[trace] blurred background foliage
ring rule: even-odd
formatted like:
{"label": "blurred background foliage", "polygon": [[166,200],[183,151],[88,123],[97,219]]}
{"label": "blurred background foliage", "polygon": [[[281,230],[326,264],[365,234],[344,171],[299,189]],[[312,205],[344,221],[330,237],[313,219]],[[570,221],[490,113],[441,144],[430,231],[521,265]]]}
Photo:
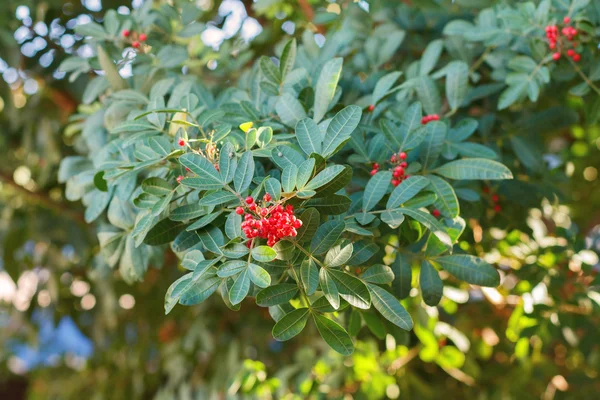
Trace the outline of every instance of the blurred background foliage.
{"label": "blurred background foliage", "polygon": [[[248,304],[244,314],[230,311],[215,297],[197,307],[176,307],[169,316],[162,316],[164,292],[179,275],[173,255],[165,254],[165,269],[150,270],[143,283],[128,285],[94,259],[98,246],[93,229],[85,224],[81,205],[66,201],[63,187],[57,180],[59,161],[73,151],[67,126],[74,111],[87,113],[93,105],[81,105],[89,74],[70,81],[56,67],[71,54],[92,54],[73,27],[94,20],[100,23],[109,8],[125,15],[142,4],[141,0],[10,0],[0,3],[0,215],[0,395],[2,399],[101,398],[213,399],[235,398],[338,399],[423,398],[596,398],[600,388],[600,328],[598,282],[600,238],[600,195],[598,173],[600,166],[600,125],[582,118],[586,104],[577,96],[556,99],[547,94],[547,104],[567,104],[581,117],[569,127],[541,136],[537,147],[549,163],[559,156],[561,173],[552,184],[560,190],[560,197],[517,196],[501,199],[505,212],[478,220],[471,218],[461,246],[464,250],[475,249],[506,272],[499,289],[448,288],[439,308],[421,308],[416,318],[425,329],[385,336],[370,324],[359,333],[356,353],[346,359],[328,348],[314,330],[283,344],[271,339],[271,319],[266,310]],[[236,77],[236,66],[229,55],[244,49],[241,65],[301,27],[311,29],[318,36],[340,8],[336,2],[260,0],[254,2],[197,0],[193,3],[204,10],[201,18],[210,28],[196,44],[202,53],[196,73],[217,84]],[[458,14],[465,8],[481,8],[494,2],[483,0],[417,2],[418,6]]]}

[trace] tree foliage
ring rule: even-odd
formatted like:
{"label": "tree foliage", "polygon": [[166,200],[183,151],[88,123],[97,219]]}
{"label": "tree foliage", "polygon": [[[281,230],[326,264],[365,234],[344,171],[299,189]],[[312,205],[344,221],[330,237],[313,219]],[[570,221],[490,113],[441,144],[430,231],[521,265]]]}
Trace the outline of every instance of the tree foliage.
{"label": "tree foliage", "polygon": [[[67,200],[84,204],[84,222],[93,225],[98,246],[93,265],[101,271],[117,270],[119,278],[131,285],[162,274],[170,280],[153,297],[164,297],[164,313],[180,313],[183,306],[256,310],[268,311],[272,336],[277,341],[306,341],[318,334],[338,355],[311,363],[316,371],[338,368],[343,356],[353,357],[352,379],[363,383],[359,391],[366,399],[392,396],[383,389],[398,384],[391,376],[413,358],[432,364],[469,386],[482,376],[503,329],[507,340],[496,355],[497,363],[508,352],[524,363],[514,373],[525,373],[525,359],[555,338],[598,356],[598,346],[584,337],[598,328],[598,280],[591,267],[598,261],[561,208],[544,201],[569,197],[558,184],[568,178],[568,169],[555,167],[568,161],[548,153],[543,139],[579,123],[595,126],[599,113],[597,27],[600,17],[594,4],[584,1],[495,2],[479,6],[463,0],[454,5],[413,5],[383,0],[368,2],[342,2],[314,16],[296,16],[297,30],[291,37],[272,37],[259,56],[252,42],[225,41],[217,51],[202,45],[201,36],[212,16],[191,2],[147,2],[127,16],[107,10],[103,20],[74,27],[94,54],[90,57],[70,56],[58,67],[73,81],[88,79],[77,111],[65,130],[74,154],[62,158],[57,174]],[[246,362],[232,384],[257,394],[273,391],[262,364]],[[318,384],[326,384],[322,373],[308,377],[302,366],[289,373],[311,383],[290,390],[303,394],[316,393]],[[576,42],[561,36],[558,50],[549,48],[546,26],[575,27]],[[477,323],[477,313],[502,313],[510,308],[510,318]],[[384,351],[358,340],[368,332],[386,346]],[[283,2],[262,10],[257,2],[255,9],[262,13],[286,10]],[[359,366],[368,353],[370,358],[370,379]],[[597,375],[597,362],[590,358],[584,362]],[[124,67],[133,69],[130,78],[119,73]],[[403,390],[416,390],[410,383],[399,383]],[[570,104],[575,96],[584,98],[579,106]],[[476,298],[487,301],[475,312]],[[461,304],[469,317],[457,314]],[[152,301],[152,313],[162,308]],[[575,319],[581,332],[571,330]],[[497,393],[513,393],[508,387]]]}

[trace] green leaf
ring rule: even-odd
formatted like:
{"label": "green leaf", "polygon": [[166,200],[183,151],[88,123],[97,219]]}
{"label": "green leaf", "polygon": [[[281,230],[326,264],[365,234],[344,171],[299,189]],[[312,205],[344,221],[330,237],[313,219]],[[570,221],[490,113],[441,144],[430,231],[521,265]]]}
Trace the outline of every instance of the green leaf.
{"label": "green leaf", "polygon": [[248,266],[249,274],[251,280],[255,285],[259,287],[264,288],[268,287],[271,283],[271,278],[268,272],[263,268],[255,264],[250,263]]}
{"label": "green leaf", "polygon": [[350,105],[338,112],[331,121],[327,129],[327,131],[323,139],[322,148],[321,152],[323,157],[327,158],[335,153],[339,146],[349,138],[360,122],[362,111],[359,106]]}
{"label": "green leaf", "polygon": [[293,68],[295,63],[297,50],[297,45],[295,37],[287,43],[282,52],[280,60],[280,73],[282,81],[284,80],[286,76]]}
{"label": "green leaf", "polygon": [[464,101],[466,97],[468,89],[469,69],[468,65],[462,61],[451,61],[446,67],[447,71],[446,80],[446,96],[449,104],[452,110],[459,108]]}
{"label": "green leaf", "polygon": [[369,309],[371,305],[371,299],[366,285],[359,279],[347,273],[332,269],[328,269],[329,276],[334,280],[340,296],[353,306],[362,309]]}
{"label": "green leaf", "polygon": [[231,212],[228,216],[225,223],[225,232],[229,239],[233,239],[239,237],[241,237],[242,233],[241,229],[242,217],[241,215],[237,215],[235,212]]}
{"label": "green leaf", "polygon": [[425,177],[421,176],[411,176],[406,179],[399,185],[393,190],[388,200],[386,207],[388,209],[393,209],[399,206],[407,201],[411,199],[422,190],[429,185],[429,181]]}
{"label": "green leaf", "polygon": [[185,229],[188,231],[191,231],[200,229],[210,224],[211,223],[222,214],[222,210],[214,213],[205,216],[196,221]]}
{"label": "green leaf", "polygon": [[281,81],[281,77],[280,72],[270,58],[266,56],[261,56],[259,63],[262,74],[271,82],[278,85]]}
{"label": "green leaf", "polygon": [[219,228],[213,226],[207,229],[203,230],[199,232],[200,238],[204,247],[208,250],[216,254],[222,254],[220,247],[225,245],[223,233],[221,232]]}
{"label": "green leaf", "polygon": [[343,265],[349,260],[352,254],[353,248],[352,242],[351,243],[343,247],[339,245],[332,248],[327,252],[325,259],[325,265],[331,267],[335,267]]}
{"label": "green leaf", "polygon": [[261,262],[268,262],[272,261],[276,258],[277,254],[275,250],[268,246],[262,245],[256,247],[252,249],[252,256],[256,261]]}
{"label": "green leaf", "polygon": [[351,355],[354,351],[354,346],[348,333],[337,323],[330,319],[329,319],[322,315],[318,314],[313,314],[314,321],[320,334],[329,346],[339,353],[345,356]]}
{"label": "green leaf", "polygon": [[353,244],[354,249],[352,257],[348,260],[347,265],[354,266],[360,265],[366,263],[372,256],[376,254],[379,248],[376,244],[370,241],[365,240],[361,240]]}
{"label": "green leaf", "polygon": [[180,232],[184,230],[185,225],[179,222],[172,221],[168,219],[163,219],[156,224],[148,233],[144,239],[144,243],[152,246],[156,246],[166,244],[174,240]]}
{"label": "green leaf", "polygon": [[343,61],[343,58],[333,58],[324,64],[320,73],[315,90],[314,107],[314,119],[317,124],[322,119],[328,110],[330,104],[333,99],[341,73]]}
{"label": "green leaf", "polygon": [[420,147],[420,158],[424,169],[431,168],[437,160],[443,149],[447,129],[445,124],[439,121],[431,121],[424,127],[425,131],[425,136]]}
{"label": "green leaf", "polygon": [[296,137],[301,148],[307,155],[314,153],[320,154],[322,146],[323,136],[317,124],[311,118],[304,118],[299,120],[295,127]]}
{"label": "green leaf", "polygon": [[385,223],[389,225],[393,229],[397,229],[403,223],[405,219],[404,214],[397,210],[387,210],[380,214],[381,220]]}
{"label": "green leaf", "polygon": [[390,184],[392,177],[392,173],[389,171],[380,171],[371,177],[365,188],[363,195],[363,213],[367,212],[374,208],[377,204],[385,195]]}
{"label": "green leaf", "polygon": [[441,101],[439,92],[436,86],[434,80],[427,76],[423,76],[418,79],[416,89],[417,95],[425,110],[429,114],[438,114],[441,109]]}
{"label": "green leaf", "polygon": [[294,238],[296,242],[301,243],[312,239],[319,226],[320,222],[320,215],[317,209],[313,208],[306,208],[298,217],[303,223],[301,227],[297,231],[297,236]]}
{"label": "green leaf", "polygon": [[295,150],[288,146],[279,146],[272,150],[271,157],[273,161],[279,168],[283,169],[290,165],[298,166],[305,161],[305,157],[299,152]]}
{"label": "green leaf", "polygon": [[497,287],[500,283],[500,277],[496,269],[482,259],[471,255],[449,255],[435,258],[435,262],[439,263],[441,267],[453,275],[457,278],[474,285],[493,287]]}
{"label": "green leaf", "polygon": [[297,168],[293,163],[283,168],[281,179],[281,183],[283,188],[284,193],[289,193],[293,191],[296,185],[296,180],[298,172]]}
{"label": "green leaf", "polygon": [[264,148],[265,147],[270,143],[273,138],[273,130],[271,127],[267,126],[268,127],[262,127],[258,128],[257,133],[257,140],[256,140],[260,147]]}
{"label": "green leaf", "polygon": [[500,180],[513,178],[511,171],[501,163],[488,159],[471,158],[467,159],[456,160],[445,164],[432,171],[447,178],[461,180]]}
{"label": "green leaf", "polygon": [[347,196],[339,195],[332,195],[322,198],[314,198],[309,200],[306,204],[306,206],[316,208],[321,214],[328,215],[339,215],[344,213],[349,210],[351,204],[351,200]]}
{"label": "green leaf", "polygon": [[366,282],[380,284],[387,284],[392,282],[395,277],[394,273],[390,267],[386,265],[377,264],[370,267],[359,277]]}
{"label": "green leaf", "polygon": [[448,249],[452,249],[452,241],[448,234],[441,223],[430,215],[430,214],[422,211],[408,208],[403,208],[398,210],[403,213],[416,220],[422,224],[434,234]]}
{"label": "green leaf", "polygon": [[[314,170],[315,164],[315,158],[309,158],[298,166],[298,171],[296,179],[295,184],[298,188],[303,188],[312,176]],[[292,189],[293,191],[293,186]]]}
{"label": "green leaf", "polygon": [[423,300],[428,306],[436,306],[441,300],[443,292],[443,283],[437,271],[428,261],[424,260],[421,265],[420,278],[419,277]]}
{"label": "green leaf", "polygon": [[182,206],[176,208],[171,211],[169,218],[174,221],[184,221],[196,218],[204,215],[208,213],[209,207],[204,207],[198,204],[190,204]]}
{"label": "green leaf", "polygon": [[237,200],[237,196],[231,192],[223,191],[219,191],[212,193],[208,194],[200,198],[199,205],[204,206],[213,206],[218,205],[225,204],[234,200]]}
{"label": "green leaf", "polygon": [[198,177],[182,179],[182,185],[188,183],[189,186],[204,190],[211,189],[221,188],[223,185],[220,174],[210,162],[205,157],[192,153],[183,154],[179,159],[180,163],[185,167],[189,168],[192,172],[198,176]]}
{"label": "green leaf", "polygon": [[147,193],[157,196],[165,196],[171,193],[173,190],[172,186],[165,180],[161,178],[155,177],[145,179],[142,183],[142,190]]}
{"label": "green leaf", "polygon": [[321,268],[319,271],[319,281],[321,289],[325,297],[334,309],[339,309],[340,305],[340,301],[339,292],[337,287],[333,279],[330,275],[327,269]]}
{"label": "green leaf", "polygon": [[272,334],[275,339],[279,341],[286,341],[298,335],[304,328],[308,319],[309,313],[309,308],[299,308],[287,314],[278,321],[273,328]]}
{"label": "green leaf", "polygon": [[189,273],[181,277],[171,284],[167,291],[165,295],[165,301],[164,305],[165,311],[165,315],[169,313],[179,301],[180,297],[184,290],[188,285],[191,280],[193,273]]}
{"label": "green leaf", "polygon": [[229,298],[232,305],[236,305],[242,302],[248,294],[250,287],[250,276],[249,268],[245,268],[238,276],[235,281],[229,292]]}
{"label": "green leaf", "polygon": [[343,170],[327,183],[321,186],[317,191],[317,197],[327,197],[343,189],[351,182],[352,178],[352,168],[349,166],[344,166]]}
{"label": "green leaf", "polygon": [[232,260],[224,263],[218,268],[217,274],[219,277],[224,278],[236,275],[240,273],[244,270],[248,268],[248,264],[246,261],[238,260]]}
{"label": "green leaf", "polygon": [[448,140],[455,142],[463,141],[470,137],[476,130],[479,124],[478,124],[477,120],[470,118],[465,118],[448,131]]}
{"label": "green leaf", "polygon": [[330,182],[343,171],[345,167],[341,165],[333,165],[326,168],[320,172],[312,179],[308,183],[303,189],[308,190],[314,190],[319,188],[325,185]]}
{"label": "green leaf", "polygon": [[450,218],[456,218],[459,214],[459,203],[453,188],[448,182],[441,178],[431,175],[427,177],[431,183],[431,187],[433,191],[438,196],[434,204],[436,208],[440,211],[443,216]]}
{"label": "green leaf", "polygon": [[281,184],[277,179],[273,178],[268,178],[265,182],[265,191],[276,201],[280,200],[281,194]]}
{"label": "green leaf", "polygon": [[516,82],[515,82],[501,93],[498,103],[498,110],[502,110],[507,108],[525,96],[529,85],[529,82],[527,74],[521,74],[525,76]]}
{"label": "green leaf", "polygon": [[230,142],[226,142],[221,148],[220,152],[219,163],[219,172],[223,183],[229,183],[233,180],[235,172],[237,168],[238,160],[235,151],[234,146]]}
{"label": "green leaf", "polygon": [[302,120],[307,119],[307,115],[300,101],[290,94],[291,93],[286,92],[281,95],[275,105],[275,109],[282,122],[286,125],[291,126],[296,126],[297,130],[297,123]]}
{"label": "green leaf", "polygon": [[420,69],[419,74],[422,76],[426,76],[433,70],[439,59],[443,49],[443,41],[438,39],[430,42],[425,49],[421,58],[420,63]]}
{"label": "green leaf", "polygon": [[316,233],[311,242],[311,252],[314,254],[319,255],[324,253],[330,249],[341,236],[345,227],[345,222],[338,220],[332,220],[325,223],[318,228]]}
{"label": "green leaf", "polygon": [[396,298],[386,290],[378,286],[369,284],[368,287],[374,307],[380,312],[383,317],[402,329],[409,330],[413,328],[413,322],[411,316]]}
{"label": "green leaf", "polygon": [[258,293],[256,297],[256,304],[262,307],[267,307],[287,303],[296,295],[298,291],[298,286],[295,284],[291,284],[284,283],[271,286],[266,288],[262,290]]}
{"label": "green leaf", "polygon": [[399,71],[395,71],[387,74],[380,78],[375,86],[372,97],[371,104],[376,105],[379,101],[385,97],[398,79],[403,73]]}
{"label": "green leaf", "polygon": [[315,293],[316,290],[319,283],[319,271],[316,264],[311,258],[303,261],[301,265],[300,272],[301,281],[305,291],[308,296],[310,296]]}
{"label": "green leaf", "polygon": [[246,151],[241,157],[238,164],[234,177],[234,184],[235,190],[239,193],[241,193],[249,188],[253,178],[255,166],[253,157],[251,151]]}

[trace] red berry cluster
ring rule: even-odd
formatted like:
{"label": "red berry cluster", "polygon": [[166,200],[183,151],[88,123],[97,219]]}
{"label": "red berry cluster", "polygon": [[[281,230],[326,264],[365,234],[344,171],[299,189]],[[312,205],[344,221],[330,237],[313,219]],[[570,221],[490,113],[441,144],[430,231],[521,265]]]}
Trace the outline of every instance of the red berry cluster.
{"label": "red berry cluster", "polygon": [[[498,194],[492,194],[490,198],[491,198],[492,202],[494,205],[494,210],[495,212],[499,212],[503,209],[502,208],[499,204],[500,199]],[[486,187],[483,188],[483,192],[487,194],[488,193],[490,192],[490,188],[486,186]]]}
{"label": "red berry cluster", "polygon": [[[405,174],[405,171],[409,164],[406,162],[407,154],[404,152],[398,152],[400,153],[395,153],[391,156],[390,161],[392,165],[392,174],[393,176],[391,182],[393,186],[397,186],[404,180],[410,176]],[[372,169],[370,173],[373,177],[379,170],[380,166],[378,163],[373,163]]]}
{"label": "red berry cluster", "polygon": [[426,115],[422,117],[421,122],[422,125],[426,125],[428,123],[432,121],[438,121],[440,118],[438,114],[433,114],[431,115]]}
{"label": "red berry cluster", "polygon": [[[284,207],[280,204],[269,204],[272,200],[270,194],[265,194],[263,198],[264,202],[262,207],[258,206],[252,197],[248,196],[245,201],[251,211],[245,214],[241,227],[245,234],[249,239],[253,239],[257,237],[267,239],[267,246],[274,246],[279,240],[285,237],[295,237],[297,234],[297,229],[302,226],[302,221],[298,219],[294,214],[294,210],[292,205],[288,205]],[[237,207],[235,212],[239,215],[244,214],[244,207]],[[251,247],[251,240],[246,245]]]}
{"label": "red berry cluster", "polygon": [[[577,29],[568,25],[571,21],[570,17],[566,16],[563,20],[566,26],[564,26],[559,32],[559,28],[555,25],[550,25],[545,28],[547,38],[549,42],[549,48],[552,50],[556,50],[552,55],[553,61],[558,61],[561,57],[561,52],[566,51],[567,55],[572,58],[574,62],[579,62],[581,58],[580,54],[575,51],[576,43],[572,41],[578,33]],[[567,41],[564,40],[565,37]]]}
{"label": "red berry cluster", "polygon": [[132,43],[131,41],[131,46],[136,49],[140,48],[141,44],[147,40],[147,36],[145,33],[141,33],[138,35],[135,31],[131,31],[127,29],[126,29],[122,31],[122,36],[125,38],[133,38]]}

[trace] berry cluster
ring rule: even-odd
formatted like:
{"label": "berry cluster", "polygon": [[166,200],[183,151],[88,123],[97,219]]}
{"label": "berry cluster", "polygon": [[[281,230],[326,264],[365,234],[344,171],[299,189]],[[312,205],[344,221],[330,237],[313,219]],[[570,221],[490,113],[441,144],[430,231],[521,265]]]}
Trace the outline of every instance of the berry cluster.
{"label": "berry cluster", "polygon": [[[499,203],[500,199],[498,194],[492,194],[490,197],[492,202],[494,205],[494,210],[495,212],[499,212],[503,209],[502,208]],[[488,193],[490,192],[489,186],[488,188],[487,186],[483,188],[483,192],[487,194]]]}
{"label": "berry cluster", "polygon": [[[279,240],[285,237],[295,237],[297,234],[297,229],[302,226],[302,221],[298,219],[294,214],[294,210],[292,205],[288,205],[284,207],[280,204],[269,204],[272,200],[270,195],[266,193],[263,198],[264,202],[262,207],[256,204],[252,197],[248,196],[245,201],[250,211],[244,215],[244,220],[241,226],[244,233],[249,239],[260,238],[267,239],[267,246],[274,246]],[[243,207],[237,207],[235,212],[240,216],[245,212]],[[251,240],[246,245],[251,247]]]}
{"label": "berry cluster", "polygon": [[[398,152],[400,153],[395,153],[391,156],[390,161],[392,165],[392,174],[393,176],[391,182],[393,186],[397,186],[404,180],[410,176],[405,174],[405,171],[409,164],[406,162],[407,154],[404,152]],[[373,163],[372,169],[370,173],[373,177],[379,170],[380,166],[378,163]]]}
{"label": "berry cluster", "polygon": [[569,25],[571,21],[570,17],[566,16],[563,20],[566,26],[564,26],[559,32],[559,28],[555,25],[550,25],[545,27],[546,34],[549,44],[549,48],[552,50],[556,50],[552,55],[553,61],[558,61],[561,57],[561,53],[566,50],[566,54],[573,59],[574,62],[579,62],[581,58],[580,54],[576,52],[575,48],[577,44],[573,41],[578,32],[575,28]]}
{"label": "berry cluster", "polygon": [[433,114],[431,115],[426,115],[421,118],[421,124],[424,125],[432,121],[438,121],[440,118],[438,114]]}
{"label": "berry cluster", "polygon": [[122,36],[129,39],[129,38],[133,39],[131,42],[131,46],[136,49],[140,48],[141,47],[141,43],[145,42],[147,39],[147,35],[144,33],[137,34],[135,31],[131,31],[126,29],[122,31]]}

